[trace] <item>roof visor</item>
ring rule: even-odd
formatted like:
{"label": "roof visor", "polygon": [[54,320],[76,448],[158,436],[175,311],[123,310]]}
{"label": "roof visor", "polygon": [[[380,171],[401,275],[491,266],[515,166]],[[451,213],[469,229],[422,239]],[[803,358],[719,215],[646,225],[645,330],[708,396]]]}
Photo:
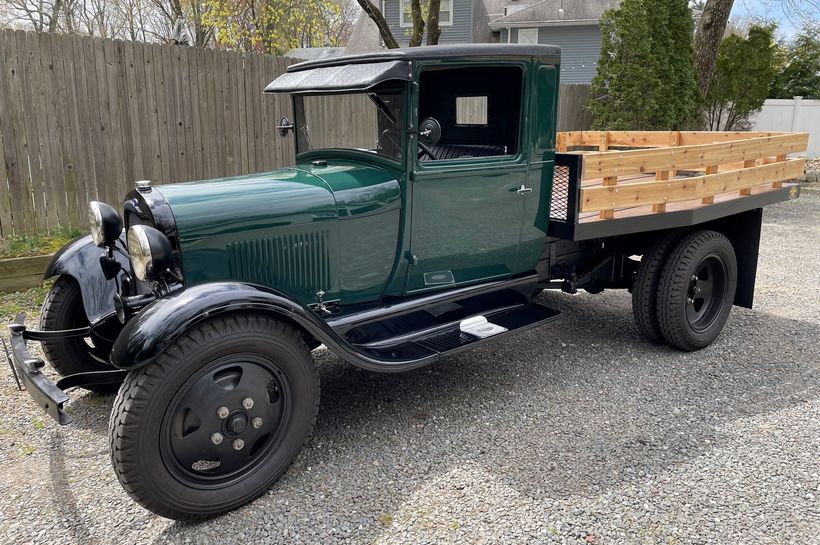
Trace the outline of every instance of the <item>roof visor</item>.
{"label": "roof visor", "polygon": [[287,72],[276,79],[265,88],[265,92],[277,93],[288,92],[294,93],[307,92],[362,91],[369,89],[385,81],[392,80],[410,81],[412,79],[410,63],[405,61],[392,61],[323,67],[292,72]]}

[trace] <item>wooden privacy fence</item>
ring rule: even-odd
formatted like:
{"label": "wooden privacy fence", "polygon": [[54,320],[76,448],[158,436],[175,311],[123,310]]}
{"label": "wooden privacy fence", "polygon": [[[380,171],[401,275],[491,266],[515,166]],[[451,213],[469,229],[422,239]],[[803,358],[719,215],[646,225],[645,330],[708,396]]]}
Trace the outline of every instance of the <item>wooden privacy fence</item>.
{"label": "wooden privacy fence", "polygon": [[0,235],[43,232],[58,225],[86,227],[86,202],[96,199],[114,204],[121,200],[137,179],[149,179],[162,183],[247,173],[275,168],[291,163],[293,138],[280,138],[274,128],[282,114],[292,116],[289,97],[263,94],[261,90],[293,61],[266,55],[120,41],[67,35],[42,34],[2,30],[0,38]]}
{"label": "wooden privacy fence", "polygon": [[[86,228],[86,202],[97,199],[116,206],[133,186],[133,181],[144,179],[165,183],[269,170],[292,163],[294,138],[281,138],[274,127],[283,114],[293,118],[289,96],[263,94],[264,87],[296,60],[257,54],[8,30],[0,30],[0,235],[43,233],[57,226]],[[315,104],[312,137],[321,138],[323,124],[349,142],[372,146],[375,112],[370,101],[351,97],[347,123],[338,124],[332,112],[321,111],[321,101]],[[590,127],[589,113],[583,110],[589,85],[562,85],[559,98],[559,130],[582,130]]]}

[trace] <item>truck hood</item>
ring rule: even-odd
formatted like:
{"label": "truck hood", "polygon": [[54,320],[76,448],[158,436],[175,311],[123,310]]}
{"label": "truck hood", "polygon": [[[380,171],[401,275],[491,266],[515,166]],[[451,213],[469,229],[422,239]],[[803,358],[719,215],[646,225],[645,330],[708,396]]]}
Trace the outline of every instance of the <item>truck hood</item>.
{"label": "truck hood", "polygon": [[400,194],[399,184],[387,170],[358,161],[344,160],[329,160],[325,163],[317,161],[264,173],[164,185],[156,188],[168,202],[173,213],[184,256],[186,243],[210,237],[220,238],[250,231],[263,232],[282,227],[308,224],[377,212],[386,207],[390,209],[398,205]]}

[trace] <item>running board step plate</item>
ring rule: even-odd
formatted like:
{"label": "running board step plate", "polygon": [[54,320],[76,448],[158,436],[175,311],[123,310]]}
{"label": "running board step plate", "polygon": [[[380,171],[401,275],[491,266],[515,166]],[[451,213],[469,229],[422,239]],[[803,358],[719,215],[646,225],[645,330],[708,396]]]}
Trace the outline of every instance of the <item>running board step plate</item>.
{"label": "running board step plate", "polygon": [[384,359],[406,359],[426,357],[437,354],[441,356],[453,354],[477,346],[487,340],[500,338],[508,335],[537,327],[560,317],[560,311],[534,303],[466,319],[443,328],[439,327],[429,334],[420,334],[407,341],[389,345],[382,343],[377,346],[357,345],[362,351]]}

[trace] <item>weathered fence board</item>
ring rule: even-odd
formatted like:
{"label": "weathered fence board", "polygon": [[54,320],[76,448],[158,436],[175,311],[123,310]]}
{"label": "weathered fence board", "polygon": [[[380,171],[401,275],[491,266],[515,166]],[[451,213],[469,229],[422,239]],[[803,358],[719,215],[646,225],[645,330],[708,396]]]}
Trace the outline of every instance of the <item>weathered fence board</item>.
{"label": "weathered fence board", "polygon": [[[294,137],[281,138],[274,127],[282,116],[294,117],[288,96],[262,94],[264,87],[295,60],[256,54],[118,41],[68,35],[30,33],[2,29],[0,39],[0,236],[43,232],[58,226],[86,228],[86,202],[97,199],[116,205],[133,186],[134,180],[145,179],[166,183],[268,170],[292,163]],[[351,97],[345,101],[347,124],[329,127],[327,136],[346,140],[371,147],[376,116],[371,104],[360,97]],[[585,130],[590,128],[589,112],[582,110],[588,94],[587,85],[562,85],[559,98],[558,130]],[[317,112],[317,120],[328,118],[327,112]],[[324,130],[314,130],[316,139]]]}

